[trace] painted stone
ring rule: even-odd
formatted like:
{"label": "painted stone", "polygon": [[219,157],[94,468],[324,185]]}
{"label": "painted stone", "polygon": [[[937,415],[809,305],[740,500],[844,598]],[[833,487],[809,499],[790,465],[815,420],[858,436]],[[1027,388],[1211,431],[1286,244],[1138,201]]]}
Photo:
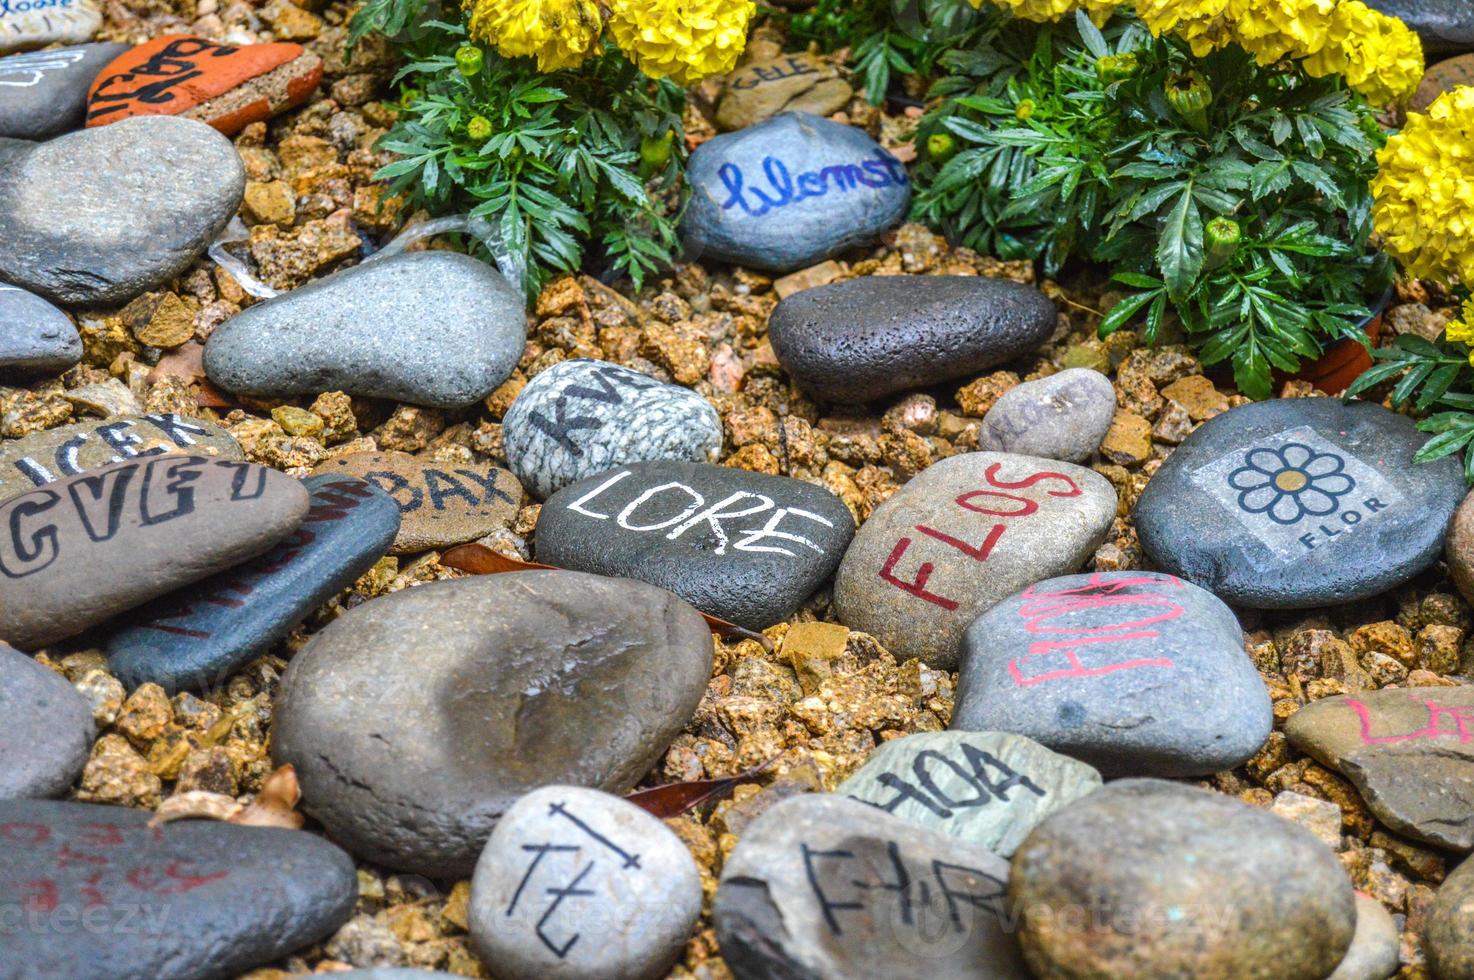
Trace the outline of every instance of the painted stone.
{"label": "painted stone", "polygon": [[1468,51],[1474,48],[1474,6],[1464,0],[1366,0],[1368,6],[1400,19],[1420,35],[1425,52],[1430,54],[1447,52]]}
{"label": "painted stone", "polygon": [[[1356,912],[1356,924],[1352,942],[1344,958],[1327,980],[1386,980],[1396,974],[1400,966],[1401,929],[1386,908],[1378,901],[1359,892],[1355,894]],[[1458,974],[1451,971],[1440,975],[1453,976]]]}
{"label": "painted stone", "polygon": [[82,126],[88,89],[92,81],[105,66],[127,48],[120,44],[101,43],[79,45],[0,57],[0,136],[30,140],[45,140]]}
{"label": "painted stone", "polygon": [[1439,888],[1423,932],[1423,946],[1435,977],[1460,978],[1474,976],[1474,859],[1465,859],[1448,876]]}
{"label": "painted stone", "polygon": [[67,791],[84,767],[96,735],[91,706],[62,675],[0,642],[0,799],[59,796]]}
{"label": "painted stone", "polygon": [[5,0],[0,6],[0,54],[59,43],[71,44],[89,41],[102,25],[102,14],[93,0]]}
{"label": "painted stone", "polygon": [[80,361],[83,352],[80,336],[70,319],[60,310],[42,298],[19,288],[0,283],[0,380],[30,378],[38,375],[62,373]]}
{"label": "painted stone", "polygon": [[722,131],[734,131],[758,124],[782,112],[803,112],[823,117],[843,109],[852,97],[853,90],[834,64],[811,54],[799,52],[750,63],[727,75],[714,120]]}
{"label": "painted stone", "polygon": [[1114,388],[1106,375],[1086,368],[1072,368],[1051,376],[1019,385],[1004,393],[984,417],[979,435],[979,447],[986,450],[1008,452],[1078,463],[1088,461],[1098,449],[1112,423],[1116,407]]}

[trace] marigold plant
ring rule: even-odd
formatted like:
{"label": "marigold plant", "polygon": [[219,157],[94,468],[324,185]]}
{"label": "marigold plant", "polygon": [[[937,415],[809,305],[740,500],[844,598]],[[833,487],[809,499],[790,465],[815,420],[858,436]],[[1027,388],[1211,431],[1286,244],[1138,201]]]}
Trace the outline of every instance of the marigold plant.
{"label": "marigold plant", "polygon": [[470,36],[494,46],[505,57],[534,57],[540,70],[546,72],[576,67],[596,52],[603,25],[599,5],[591,0],[485,0],[467,6],[470,12],[468,25]]}

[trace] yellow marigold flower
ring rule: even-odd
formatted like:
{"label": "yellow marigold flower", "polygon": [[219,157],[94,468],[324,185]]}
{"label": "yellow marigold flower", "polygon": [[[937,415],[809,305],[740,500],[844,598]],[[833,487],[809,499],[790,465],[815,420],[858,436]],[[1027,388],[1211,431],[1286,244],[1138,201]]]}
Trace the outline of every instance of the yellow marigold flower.
{"label": "yellow marigold flower", "polygon": [[1229,0],[1136,0],[1136,12],[1155,37],[1170,33],[1180,37],[1188,43],[1195,57],[1203,57],[1215,49],[1225,47],[1232,39],[1227,15]]}
{"label": "yellow marigold flower", "polygon": [[[992,0],[995,5],[1007,10],[1018,18],[1035,22],[1058,21],[1073,14],[1078,9],[1082,9],[1098,25],[1104,24],[1119,4],[1119,0]],[[974,8],[980,7],[980,0],[968,0]]]}
{"label": "yellow marigold flower", "polygon": [[753,0],[609,0],[610,14],[609,26],[616,43],[646,75],[658,78],[669,77],[684,85],[708,76],[730,72],[745,46],[748,24],[755,11]]}
{"label": "yellow marigold flower", "polygon": [[1360,18],[1362,22],[1344,40],[1347,63],[1342,72],[1350,85],[1375,105],[1383,105],[1410,97],[1415,91],[1424,73],[1425,68],[1420,38],[1398,18],[1384,15],[1365,6],[1360,0],[1349,0],[1341,6],[1364,9],[1364,13],[1352,9],[1347,16]]}
{"label": "yellow marigold flower", "polygon": [[1326,44],[1332,25],[1337,0],[1230,0],[1228,18],[1233,39],[1248,52],[1254,55],[1259,64],[1267,66],[1287,57],[1304,57],[1316,53]]}
{"label": "yellow marigold flower", "polygon": [[599,6],[594,0],[467,0],[471,11],[469,30],[471,37],[494,45],[499,53],[507,57],[535,57],[540,70],[547,72],[577,66],[597,51],[602,24]]}
{"label": "yellow marigold flower", "polygon": [[[1474,298],[1465,301],[1461,319],[1449,323],[1446,328],[1446,336],[1447,340],[1462,342],[1466,344],[1474,344]],[[1474,364],[1474,349],[1471,349],[1469,356],[1471,364]]]}

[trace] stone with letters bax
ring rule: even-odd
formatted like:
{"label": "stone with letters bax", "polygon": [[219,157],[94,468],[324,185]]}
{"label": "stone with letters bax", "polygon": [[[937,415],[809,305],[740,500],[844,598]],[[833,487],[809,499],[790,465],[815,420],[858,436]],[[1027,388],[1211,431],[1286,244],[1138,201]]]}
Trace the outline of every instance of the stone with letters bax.
{"label": "stone with letters bax", "polygon": [[332,933],[352,915],[357,895],[357,876],[350,856],[320,836],[302,831],[242,826],[203,820],[173,822],[152,828],[148,811],[70,802],[0,800],[0,910],[4,910],[4,976],[16,980],[143,978],[170,980],[235,976],[279,959]]}
{"label": "stone with letters bax", "polygon": [[623,466],[564,488],[543,504],[535,541],[537,560],[557,567],[645,581],[676,593],[701,611],[751,629],[763,629],[788,617],[835,571],[854,533],[854,521],[844,502],[823,487],[788,478],[701,463],[655,462]]}
{"label": "stone with letters bax", "polygon": [[1256,754],[1273,728],[1272,708],[1265,686],[1243,647],[1243,634],[1232,611],[1213,595],[1169,574],[1132,571],[1082,574],[1045,580],[994,606],[971,625],[965,634],[956,705],[951,723],[953,730],[1014,732],[1093,765],[1108,775],[1195,776],[1231,769]]}
{"label": "stone with letters bax", "polygon": [[1466,490],[1458,460],[1451,456],[1423,464],[1412,461],[1429,436],[1418,431],[1413,420],[1374,404],[1326,398],[1276,399],[1235,408],[1203,423],[1163,464],[1141,494],[1133,514],[1143,548],[1157,567],[1192,581],[1230,603],[1253,608],[1306,608],[1351,602],[1390,590],[1430,567],[1439,558],[1452,517]]}

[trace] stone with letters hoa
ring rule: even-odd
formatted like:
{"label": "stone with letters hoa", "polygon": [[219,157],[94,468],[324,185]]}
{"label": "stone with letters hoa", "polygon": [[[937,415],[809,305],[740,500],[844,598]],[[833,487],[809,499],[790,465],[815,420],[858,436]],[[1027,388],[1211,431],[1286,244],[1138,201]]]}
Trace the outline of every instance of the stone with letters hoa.
{"label": "stone with letters hoa", "polygon": [[676,593],[701,611],[751,629],[763,629],[788,617],[833,573],[854,533],[854,521],[846,505],[828,489],[793,479],[708,464],[657,462],[622,466],[565,488],[547,501],[540,514],[535,543],[537,560],[562,568],[645,581]]}
{"label": "stone with letters hoa", "polygon": [[757,126],[717,137],[702,144],[691,156],[686,177],[694,193],[681,225],[689,256],[720,260],[778,273],[803,268],[855,247],[865,245],[903,219],[909,207],[911,187],[904,165],[860,129],[799,112],[787,112]]}
{"label": "stone with letters hoa", "polygon": [[1256,608],[1306,608],[1351,602],[1391,590],[1431,566],[1440,555],[1449,523],[1466,490],[1456,456],[1416,465],[1412,460],[1427,439],[1412,420],[1374,404],[1323,398],[1270,400],[1233,409],[1202,424],[1162,465],[1139,498],[1134,514],[1142,545],[1156,566],[1200,585],[1232,604]]}

